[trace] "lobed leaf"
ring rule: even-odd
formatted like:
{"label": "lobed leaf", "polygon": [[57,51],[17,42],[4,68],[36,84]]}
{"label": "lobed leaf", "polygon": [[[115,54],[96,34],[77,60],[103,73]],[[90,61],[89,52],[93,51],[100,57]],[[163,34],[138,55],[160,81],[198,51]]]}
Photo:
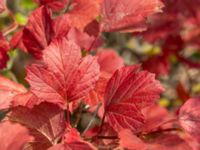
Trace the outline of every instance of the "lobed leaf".
{"label": "lobed leaf", "polygon": [[65,127],[65,122],[63,110],[57,106],[53,104],[47,103],[43,103],[37,106],[36,106],[32,109],[26,108],[28,107],[19,106],[13,109],[11,113],[8,116],[8,117],[10,121],[19,123],[25,126],[29,129],[31,135],[34,137],[34,141],[29,143],[27,149],[31,148],[33,150],[42,150],[46,149],[51,146],[57,144],[58,140],[59,141],[63,134]]}
{"label": "lobed leaf", "polygon": [[164,90],[160,84],[159,81],[155,80],[155,75],[150,73],[146,71],[139,71],[139,66],[131,66],[129,67],[124,67],[116,71],[109,81],[107,85],[105,94],[104,99],[104,106],[105,112],[107,116],[108,122],[113,126],[114,124],[114,130],[118,131],[124,128],[128,128],[135,132],[139,132],[144,120],[140,110],[151,105],[159,98],[160,93]]}
{"label": "lobed leaf", "polygon": [[63,105],[63,104],[68,103],[72,101],[78,100],[86,96],[90,90],[94,88],[95,84],[99,77],[99,66],[95,57],[87,56],[81,59],[81,52],[79,47],[75,43],[64,38],[58,39],[53,41],[44,51],[44,58],[45,66],[41,66],[35,65],[30,66],[27,71],[27,80],[31,86],[31,91],[40,99],[46,101]]}

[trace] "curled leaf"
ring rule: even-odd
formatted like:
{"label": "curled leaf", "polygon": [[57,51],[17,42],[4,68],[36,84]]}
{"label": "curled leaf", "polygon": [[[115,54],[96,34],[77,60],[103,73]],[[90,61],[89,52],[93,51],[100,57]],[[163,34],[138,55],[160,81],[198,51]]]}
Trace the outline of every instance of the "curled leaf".
{"label": "curled leaf", "polygon": [[103,31],[110,32],[114,31],[129,32],[143,31],[146,29],[146,25],[145,21],[147,17],[157,12],[160,12],[163,5],[161,1],[159,0],[104,0],[102,5],[101,12],[101,30]]}

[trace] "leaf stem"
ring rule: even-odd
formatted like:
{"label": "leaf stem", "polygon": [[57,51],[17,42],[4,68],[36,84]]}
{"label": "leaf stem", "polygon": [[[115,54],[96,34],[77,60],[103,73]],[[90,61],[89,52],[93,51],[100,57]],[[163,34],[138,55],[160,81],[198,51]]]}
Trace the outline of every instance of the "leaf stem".
{"label": "leaf stem", "polygon": [[92,117],[92,118],[85,129],[82,134],[84,134],[91,126],[94,120],[97,115],[98,111],[102,104],[100,103],[98,103],[97,107]]}
{"label": "leaf stem", "polygon": [[160,126],[166,124],[178,121],[178,119],[177,118],[174,118],[167,120],[160,125]]}
{"label": "leaf stem", "polygon": [[99,128],[98,134],[100,134],[102,132],[105,119],[106,113],[104,111],[103,117],[101,123],[100,130]]}
{"label": "leaf stem", "polygon": [[67,103],[67,121],[70,125],[70,116],[69,103]]}
{"label": "leaf stem", "polygon": [[150,135],[160,133],[166,132],[177,131],[182,131],[182,129],[180,128],[170,128],[166,129],[160,129],[156,131],[151,132],[145,135]]}
{"label": "leaf stem", "polygon": [[77,116],[77,118],[75,122],[74,126],[76,129],[81,119],[81,115],[83,111],[83,103],[81,102],[79,106],[79,110]]}

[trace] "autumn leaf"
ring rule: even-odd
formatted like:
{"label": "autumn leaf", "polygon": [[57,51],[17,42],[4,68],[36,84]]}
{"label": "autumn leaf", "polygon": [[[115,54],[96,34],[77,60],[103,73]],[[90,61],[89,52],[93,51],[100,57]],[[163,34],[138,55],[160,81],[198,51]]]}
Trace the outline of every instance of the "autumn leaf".
{"label": "autumn leaf", "polygon": [[28,147],[34,150],[42,150],[46,149],[51,146],[57,144],[57,143],[60,139],[62,136],[65,129],[65,122],[63,110],[57,106],[53,104],[47,103],[43,103],[37,106],[36,106],[32,109],[30,109],[26,107],[21,106],[14,108],[8,116],[8,118],[10,121],[19,123],[25,126],[29,129],[30,133],[34,138],[34,141],[29,143]]}
{"label": "autumn leaf", "polygon": [[44,51],[44,60],[45,66],[33,65],[28,68],[27,79],[31,86],[31,90],[39,99],[50,102],[63,105],[72,101],[78,100],[86,96],[88,92],[94,88],[95,84],[99,77],[99,66],[95,57],[87,56],[81,59],[81,53],[80,48],[73,42],[67,40],[64,38],[53,41]]}
{"label": "autumn leaf", "polygon": [[25,144],[32,141],[33,139],[33,137],[29,135],[29,130],[23,126],[17,123],[13,123],[8,121],[4,121],[0,123],[0,142],[1,140],[0,149],[3,150],[22,150],[25,146]]}
{"label": "autumn leaf", "polygon": [[85,141],[81,139],[80,135],[76,129],[74,128],[70,128],[72,129],[68,129],[69,131],[65,133],[65,135],[63,141],[64,141],[63,144],[59,144],[48,149],[49,150],[59,150],[64,149],[68,150],[66,149],[79,150],[81,149],[86,150],[96,150],[96,148],[91,144],[90,143]]}
{"label": "autumn leaf", "polygon": [[[28,25],[23,29],[23,33],[22,37],[23,41],[23,45],[20,41],[16,35],[12,40],[12,45],[16,47],[17,46],[26,50],[38,59],[41,59],[43,54],[43,50],[55,39],[65,37],[69,40],[73,41],[83,49],[88,50],[88,51],[92,49],[90,48],[95,48],[100,45],[98,45],[94,36],[90,36],[86,33],[79,30],[71,25],[71,21],[68,14],[64,14],[54,19],[51,18],[51,13],[49,9],[44,6],[41,6],[41,7],[37,9],[31,14],[29,18]],[[20,36],[21,33],[16,34]]]}
{"label": "autumn leaf", "polygon": [[23,28],[21,29],[17,32],[13,34],[15,35],[13,35],[11,40],[10,43],[12,49],[13,49],[20,48],[18,49],[25,51],[23,52],[28,52],[28,51],[26,47],[23,42]]}
{"label": "autumn leaf", "polygon": [[165,150],[183,150],[181,149],[188,150],[192,150],[192,149],[185,140],[180,137],[176,134],[170,133],[162,134],[154,135],[156,136],[149,138],[151,139],[145,138],[143,140],[139,138],[130,131],[131,130],[126,129],[119,132],[120,144],[121,147],[133,150],[156,150],[160,149]]}
{"label": "autumn leaf", "polygon": [[49,7],[50,8],[54,11],[58,12],[66,7],[68,3],[68,0],[33,0],[36,2],[40,5],[44,5]]}
{"label": "autumn leaf", "polygon": [[28,108],[33,108],[34,106],[39,104],[40,103],[42,102],[37,98],[37,96],[32,93],[33,92],[28,91],[25,93],[21,93],[14,96],[12,102],[12,107],[23,106],[27,107]]}
{"label": "autumn leaf", "polygon": [[146,29],[146,25],[145,21],[147,17],[157,12],[160,12],[163,5],[160,0],[104,0],[102,5],[101,12],[101,31],[111,32],[113,31],[130,32],[143,31]]}
{"label": "autumn leaf", "polygon": [[14,82],[2,76],[0,76],[0,110],[5,109],[7,109],[11,107],[12,106],[12,102],[15,96],[19,94],[25,93],[27,91],[25,87],[22,85]]}
{"label": "autumn leaf", "polygon": [[53,26],[55,34],[55,36],[54,38],[66,37],[68,40],[72,40],[73,41],[78,45],[79,45],[81,49],[83,49],[87,51],[90,51],[92,49],[96,49],[101,43],[99,42],[98,44],[98,41],[96,37],[91,35],[89,35],[85,32],[81,31],[72,25],[71,22],[70,16],[67,14],[63,14],[65,15],[62,15],[53,20]]}
{"label": "autumn leaf", "polygon": [[[168,122],[167,127],[169,126],[169,128],[173,125],[169,124],[171,119],[172,120],[173,120],[172,116],[170,114],[167,109],[158,105],[152,105],[152,106],[145,108],[142,110],[143,114],[145,118],[145,122],[143,127],[143,131],[144,133],[148,133],[158,130],[159,128],[163,128],[167,125],[164,123]],[[173,122],[172,122],[170,123],[175,123]]]}
{"label": "autumn leaf", "polygon": [[187,101],[181,108],[179,112],[179,121],[183,129],[193,137],[199,142],[200,140],[200,132],[199,134],[200,121],[199,117],[200,111],[199,112],[200,101],[199,97],[195,97],[197,98],[192,98]]}
{"label": "autumn leaf", "polygon": [[114,49],[104,49],[100,50],[97,54],[98,60],[99,65],[100,63],[100,68],[101,72],[106,72],[112,74],[118,69],[122,68],[124,65],[124,61],[122,57],[120,57]]}
{"label": "autumn leaf", "polygon": [[6,8],[5,3],[5,2],[6,1],[2,0],[0,2],[0,13],[4,12]]}
{"label": "autumn leaf", "polygon": [[116,71],[109,81],[107,85],[105,94],[104,99],[104,107],[106,116],[109,123],[116,131],[120,131],[122,129],[126,128],[130,129],[134,132],[139,132],[144,122],[144,119],[141,110],[145,107],[152,105],[159,97],[160,93],[164,90],[160,84],[159,81],[155,80],[155,75],[150,73],[146,71],[139,71],[139,66],[131,66],[129,67],[124,67]]}
{"label": "autumn leaf", "polygon": [[86,26],[87,25],[91,22],[99,15],[100,11],[100,6],[101,0],[73,0],[72,7],[73,5],[73,9],[70,11],[69,12],[69,16],[71,23],[72,26],[77,28],[83,31]]}
{"label": "autumn leaf", "polygon": [[191,145],[178,134],[170,133],[165,133],[158,135],[154,137],[151,139],[144,141],[148,144],[147,146],[147,150],[150,146],[150,150],[160,149],[165,150],[192,150]]}
{"label": "autumn leaf", "polygon": [[126,129],[121,131],[120,131],[118,135],[120,139],[119,144],[121,147],[130,149],[135,150],[144,150],[146,146],[146,144],[139,138],[130,131],[131,130]]}
{"label": "autumn leaf", "polygon": [[95,89],[91,91],[90,92],[86,98],[85,97],[84,101],[91,106],[96,106],[98,103],[99,102],[103,101],[103,98],[105,91],[107,83],[111,77],[114,72],[118,69],[119,69],[124,66],[124,62],[122,58],[112,49],[102,49],[97,53],[98,61],[98,62],[100,66],[100,75],[99,79],[96,84]]}
{"label": "autumn leaf", "polygon": [[3,36],[1,32],[0,35],[0,69],[3,69],[5,66],[6,68],[7,62],[9,58],[7,54],[7,53],[10,48],[9,44]]}
{"label": "autumn leaf", "polygon": [[100,73],[100,75],[99,80],[98,80],[94,89],[90,91],[88,95],[84,98],[84,102],[92,107],[96,107],[96,106],[98,103],[103,101],[103,96],[104,98],[105,91],[107,84],[107,83],[109,80],[111,76],[110,74],[104,72]]}
{"label": "autumn leaf", "polygon": [[[157,76],[162,75],[166,75],[164,76],[168,75],[170,67],[170,63],[168,59],[168,57],[162,56],[158,55],[160,56],[154,56],[150,57],[144,62],[143,63],[143,67],[144,69],[150,71],[148,72],[155,73]],[[153,65],[156,64],[158,65]]]}
{"label": "autumn leaf", "polygon": [[51,41],[54,34],[52,25],[51,14],[49,10],[46,7],[42,6],[34,11],[29,18],[28,25],[24,28],[23,33],[23,42],[28,51],[32,54],[37,58],[42,58],[42,53],[41,51],[49,45]]}

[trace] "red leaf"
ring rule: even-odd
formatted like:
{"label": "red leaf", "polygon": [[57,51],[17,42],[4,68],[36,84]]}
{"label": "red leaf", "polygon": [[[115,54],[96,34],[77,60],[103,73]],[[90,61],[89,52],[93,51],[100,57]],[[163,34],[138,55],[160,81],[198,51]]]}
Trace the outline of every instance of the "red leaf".
{"label": "red leaf", "polygon": [[[74,41],[79,46],[84,49],[89,50],[92,48],[95,48],[100,45],[98,45],[96,38],[74,28],[71,28],[71,21],[68,15],[69,14],[65,14],[60,16],[53,20],[51,18],[51,14],[47,8],[45,7],[41,7],[32,13],[32,14],[29,19],[28,25],[24,28],[23,33],[23,42],[25,46],[26,49],[34,56],[39,59],[42,58],[42,52],[54,39],[63,37],[63,36],[70,40]],[[12,44],[22,46],[20,43],[19,39],[15,38],[14,38],[12,42]]]}
{"label": "red leaf", "polygon": [[69,133],[66,133],[64,139],[65,137],[64,142],[63,144],[59,144],[55,146],[48,149],[49,150],[63,150],[61,149],[66,150],[70,149],[73,150],[93,150],[97,149],[88,142],[82,140],[80,136],[80,135],[76,129],[72,128],[73,129],[69,129],[71,130],[67,132]]}
{"label": "red leaf", "polygon": [[45,5],[52,9],[52,10],[57,12],[65,8],[67,3],[68,3],[68,0],[35,0],[35,2],[36,2],[40,5]]}
{"label": "red leaf", "polygon": [[152,74],[145,71],[138,71],[139,67],[140,66],[131,66],[129,67],[124,67],[116,71],[112,77],[109,81],[107,85],[106,92],[104,98],[105,99],[104,106],[108,121],[116,131],[118,131],[124,128],[126,128],[130,129],[135,132],[139,131],[143,123],[144,119],[142,114],[141,113],[141,109],[154,103],[157,98],[158,100],[160,93],[164,90],[158,81],[155,80],[155,76]]}
{"label": "red leaf", "polygon": [[110,49],[104,49],[97,53],[98,58],[98,62],[100,66],[100,69],[101,73],[98,81],[97,82],[94,90],[90,91],[89,95],[85,98],[85,102],[91,106],[96,106],[98,103],[99,102],[103,100],[103,98],[105,91],[107,83],[114,72],[118,69],[124,66],[124,62],[122,58],[119,56],[117,54],[114,50]]}
{"label": "red leaf", "polygon": [[65,122],[63,110],[61,109],[57,106],[53,104],[47,103],[43,103],[39,105],[34,107],[33,109],[29,109],[25,107],[20,106],[13,109],[11,113],[9,115],[9,120],[14,121],[12,122],[17,122],[27,127],[30,131],[30,134],[36,139],[28,145],[34,150],[43,150],[48,148],[53,145],[57,144],[63,134],[65,127]]}
{"label": "red leaf", "polygon": [[77,28],[82,31],[83,31],[86,26],[87,25],[92,21],[99,15],[100,9],[100,4],[101,0],[73,0],[72,6],[73,4],[73,8],[69,13],[69,15],[72,26]]}
{"label": "red leaf", "polygon": [[13,107],[20,106],[24,106],[30,108],[34,108],[32,107],[40,103],[39,99],[32,93],[28,91],[28,92],[20,94],[19,94],[15,96],[14,97],[12,101],[12,105]]}
{"label": "red leaf", "polygon": [[63,15],[56,17],[53,21],[53,26],[55,34],[55,38],[57,38],[61,37],[66,36],[70,29],[70,20],[68,15]]}
{"label": "red leaf", "polygon": [[2,68],[6,67],[7,62],[9,58],[7,54],[7,52],[10,48],[8,43],[1,33],[0,34],[0,69],[4,69]]}
{"label": "red leaf", "polygon": [[183,102],[187,101],[190,97],[190,94],[188,90],[187,90],[185,85],[184,85],[180,80],[176,86],[176,91],[178,98],[180,98]]}
{"label": "red leaf", "polygon": [[0,0],[0,13],[4,12],[6,8],[5,4],[5,0]]}
{"label": "red leaf", "polygon": [[50,102],[59,104],[63,104],[69,102],[80,99],[87,95],[90,90],[94,88],[95,84],[98,79],[99,75],[99,66],[95,57],[87,56],[81,59],[81,53],[80,49],[76,44],[71,41],[67,41],[64,37],[63,39],[58,39],[51,43],[49,47],[44,50],[44,61],[47,67],[42,67],[37,65],[33,65],[28,68],[27,79],[31,86],[31,90],[39,99]]}
{"label": "red leaf", "polygon": [[[142,33],[141,33],[144,37],[144,39],[148,41],[153,43],[153,42],[162,40],[166,39],[169,35],[177,34],[177,31],[179,34],[181,27],[181,23],[173,19],[178,17],[172,13],[167,13],[166,10],[165,11],[163,14],[159,14],[151,18],[153,23],[148,26],[148,30]],[[164,7],[166,8],[168,6]],[[171,6],[168,7],[171,8]]]}
{"label": "red leaf", "polygon": [[63,105],[64,101],[63,100],[64,92],[63,94],[63,89],[62,85],[58,79],[58,77],[52,72],[48,71],[46,67],[35,65],[31,65],[31,66],[27,68],[27,75],[26,79],[32,87],[30,89],[32,93],[34,93],[40,100],[41,101],[47,101],[52,103],[61,104]]}
{"label": "red leaf", "polygon": [[11,40],[10,44],[13,49],[18,48],[19,48],[25,52],[27,52],[28,51],[25,46],[23,42],[23,30],[22,29],[20,30],[13,35]]}
{"label": "red leaf", "polygon": [[139,31],[143,31],[147,28],[146,27],[145,21],[147,17],[157,12],[161,11],[161,9],[163,5],[160,0],[111,0],[104,0],[103,5],[102,3],[101,16],[102,17],[101,24],[101,30],[104,31],[108,32],[115,31],[132,32]]}
{"label": "red leaf", "polygon": [[2,109],[6,109],[10,108],[12,102],[14,97],[19,94],[24,93],[27,91],[25,87],[23,85],[15,83],[8,79],[4,77],[0,76],[0,110]]}
{"label": "red leaf", "polygon": [[100,68],[101,72],[106,72],[112,74],[118,69],[122,68],[124,65],[124,60],[112,49],[104,49],[102,50],[97,53],[98,59],[99,65],[100,63]]}
{"label": "red leaf", "polygon": [[95,20],[94,20],[88,24],[85,28],[84,31],[90,35],[91,37],[92,35],[96,37],[99,35],[100,31],[99,23]]}
{"label": "red leaf", "polygon": [[52,26],[51,14],[47,8],[45,7],[41,7],[39,8],[33,12],[29,18],[28,25],[24,28],[23,33],[23,42],[29,52],[35,56],[37,58],[41,58],[42,56],[42,50],[49,45],[54,34]]}
{"label": "red leaf", "polygon": [[91,36],[89,36],[89,35],[74,28],[71,28],[68,33],[67,36],[68,39],[73,41],[82,48],[86,50],[86,51],[90,51],[92,48],[95,49],[100,45],[94,46],[96,45],[94,45],[96,41],[94,40],[96,40],[95,37]]}
{"label": "red leaf", "polygon": [[86,33],[81,31],[76,28],[70,26],[70,20],[69,15],[65,14],[65,15],[60,16],[53,21],[54,25],[55,38],[59,38],[64,36],[65,37],[70,40],[74,41],[75,43],[81,47],[81,49],[84,49],[88,51],[92,49],[92,48],[94,49],[100,45],[101,43],[99,39],[100,38],[93,37],[95,36],[90,36]]}
{"label": "red leaf", "polygon": [[111,76],[110,74],[103,72],[99,74],[101,75],[100,76],[99,79],[96,84],[95,88],[92,91],[91,90],[87,96],[84,100],[84,102],[92,107],[93,107],[94,105],[96,110],[96,106],[98,103],[103,101],[103,96],[104,96],[107,83],[109,80]]}
{"label": "red leaf", "polygon": [[200,105],[200,98],[198,97],[196,98],[192,98],[187,101],[181,108],[179,114],[179,121],[184,130],[187,132],[199,142],[200,142],[200,130],[199,132],[200,124],[200,119],[199,121],[200,111],[199,107]]}
{"label": "red leaf", "polygon": [[27,142],[29,142],[33,140],[33,139],[29,134],[29,133],[28,129],[24,127],[19,124],[15,123],[12,123],[8,121],[4,121],[0,123],[0,149],[3,150],[22,150]]}
{"label": "red leaf", "polygon": [[160,149],[165,150],[192,150],[192,149],[186,142],[186,141],[181,138],[182,137],[177,134],[171,133],[167,133],[165,134],[161,134],[157,136],[156,136],[148,141],[145,141],[148,143],[147,147],[149,148],[151,145],[152,147],[153,148],[149,150],[155,150],[159,149],[160,150]]}
{"label": "red leaf", "polygon": [[143,149],[147,146],[146,145],[143,141],[133,134],[130,130],[126,129],[119,132],[120,143],[119,141],[120,146],[121,146],[128,149],[135,150],[145,150]]}
{"label": "red leaf", "polygon": [[170,66],[169,62],[168,57],[162,56],[152,56],[143,63],[143,67],[144,69],[149,71],[150,72],[155,73],[157,76],[162,75],[168,75],[170,67]]}
{"label": "red leaf", "polygon": [[89,145],[90,144],[86,142],[74,141],[75,142],[64,144],[59,144],[52,147],[47,150],[81,150],[79,149],[86,150],[96,150],[94,148]]}
{"label": "red leaf", "polygon": [[146,108],[142,110],[143,113],[145,118],[145,122],[143,128],[143,132],[148,133],[158,130],[158,128],[161,128],[163,124],[164,123],[171,119],[172,119],[172,118],[166,108],[162,107],[158,105],[153,105],[151,106]]}
{"label": "red leaf", "polygon": [[120,142],[120,146],[121,146],[128,149],[135,150],[184,150],[192,150],[192,148],[180,137],[176,134],[166,133],[168,134],[160,134],[150,137],[152,138],[142,140],[138,137],[134,135],[131,131],[126,129],[127,130],[121,130],[123,131],[119,132]]}

